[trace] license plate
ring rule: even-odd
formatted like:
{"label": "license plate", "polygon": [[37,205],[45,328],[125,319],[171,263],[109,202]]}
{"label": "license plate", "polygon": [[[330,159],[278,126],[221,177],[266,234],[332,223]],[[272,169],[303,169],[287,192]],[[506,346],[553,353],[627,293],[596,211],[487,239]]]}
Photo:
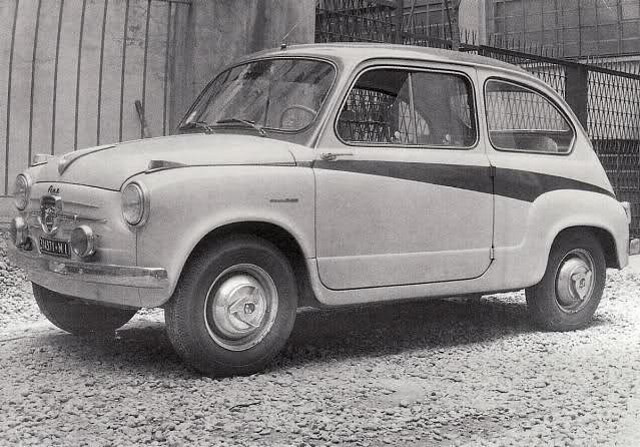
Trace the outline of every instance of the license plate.
{"label": "license plate", "polygon": [[70,258],[70,252],[69,243],[64,241],[60,241],[48,239],[40,236],[40,248],[41,252],[47,254],[60,257]]}

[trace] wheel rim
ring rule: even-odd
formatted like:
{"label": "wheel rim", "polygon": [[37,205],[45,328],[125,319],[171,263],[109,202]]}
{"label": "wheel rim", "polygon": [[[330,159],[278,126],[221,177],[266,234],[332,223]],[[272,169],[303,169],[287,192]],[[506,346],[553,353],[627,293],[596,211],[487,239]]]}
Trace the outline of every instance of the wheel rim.
{"label": "wheel rim", "polygon": [[556,277],[556,300],[561,310],[567,313],[575,313],[581,310],[588,304],[592,297],[595,287],[595,263],[590,253],[583,249],[575,249],[567,253],[559,265]]}
{"label": "wheel rim", "polygon": [[278,298],[276,286],[270,275],[264,269],[252,264],[239,264],[224,270],[212,283],[207,293],[204,305],[205,324],[211,337],[219,346],[232,351],[243,351],[249,349],[259,343],[270,331],[274,323],[278,306]]}

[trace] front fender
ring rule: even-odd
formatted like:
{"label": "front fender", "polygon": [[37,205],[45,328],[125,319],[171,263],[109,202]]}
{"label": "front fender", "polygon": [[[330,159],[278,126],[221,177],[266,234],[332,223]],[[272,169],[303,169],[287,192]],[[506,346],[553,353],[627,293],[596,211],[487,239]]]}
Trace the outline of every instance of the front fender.
{"label": "front fender", "polygon": [[167,270],[171,288],[162,296],[141,297],[145,301],[159,307],[171,296],[187,260],[197,244],[210,232],[228,224],[244,222],[262,222],[277,225],[290,233],[298,242],[307,258],[315,257],[314,208],[314,181],[311,169],[292,166],[213,166],[181,168],[140,175],[135,179],[144,183],[150,193],[150,211],[147,223],[137,231],[137,255],[138,265],[160,265]]}

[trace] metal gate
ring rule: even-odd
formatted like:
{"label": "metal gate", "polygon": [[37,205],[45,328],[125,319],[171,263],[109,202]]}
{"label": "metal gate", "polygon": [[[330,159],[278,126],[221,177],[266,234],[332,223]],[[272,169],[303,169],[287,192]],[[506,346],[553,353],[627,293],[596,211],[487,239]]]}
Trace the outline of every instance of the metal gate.
{"label": "metal gate", "polygon": [[518,65],[533,74],[541,78],[562,95],[572,108],[585,128],[617,194],[618,200],[631,202],[633,218],[630,232],[636,237],[640,236],[640,55],[614,58],[570,60],[561,58],[542,49],[512,41],[493,39],[486,45],[475,44],[473,35],[462,32],[459,37],[451,29],[437,28],[435,33],[427,26],[418,26],[403,19],[406,14],[397,14],[404,2],[365,0],[325,0],[319,2],[316,13],[316,42],[365,41],[396,43],[445,48],[457,48],[462,51],[475,53]]}
{"label": "metal gate", "polygon": [[0,30],[0,144],[4,144],[4,150],[0,150],[0,198],[11,194],[12,182],[16,175],[27,166],[35,153],[57,154],[89,146],[141,137],[147,132],[163,136],[172,127],[171,79],[174,68],[175,50],[175,23],[189,14],[190,0],[5,0],[0,3],[0,21],[5,24]]}

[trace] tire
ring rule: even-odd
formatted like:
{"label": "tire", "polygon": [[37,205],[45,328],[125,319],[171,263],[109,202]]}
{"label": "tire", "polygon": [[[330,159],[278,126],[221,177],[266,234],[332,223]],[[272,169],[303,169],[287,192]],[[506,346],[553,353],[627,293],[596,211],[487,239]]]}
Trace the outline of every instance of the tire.
{"label": "tire", "polygon": [[246,375],[262,371],[284,346],[292,330],[296,315],[298,295],[294,274],[289,261],[274,245],[263,239],[248,235],[230,237],[208,244],[194,253],[185,269],[173,295],[165,310],[168,336],[176,351],[184,361],[200,372],[212,376]]}
{"label": "tire", "polygon": [[74,335],[106,334],[111,333],[125,324],[136,314],[137,309],[124,309],[85,302],[75,298],[52,291],[36,284],[32,284],[33,293],[37,304],[42,314],[55,326]]}
{"label": "tire", "polygon": [[606,276],[606,264],[603,250],[598,240],[590,232],[573,232],[554,242],[545,273],[540,283],[526,290],[527,305],[534,321],[542,328],[552,331],[568,331],[585,327],[591,320],[602,297]]}

